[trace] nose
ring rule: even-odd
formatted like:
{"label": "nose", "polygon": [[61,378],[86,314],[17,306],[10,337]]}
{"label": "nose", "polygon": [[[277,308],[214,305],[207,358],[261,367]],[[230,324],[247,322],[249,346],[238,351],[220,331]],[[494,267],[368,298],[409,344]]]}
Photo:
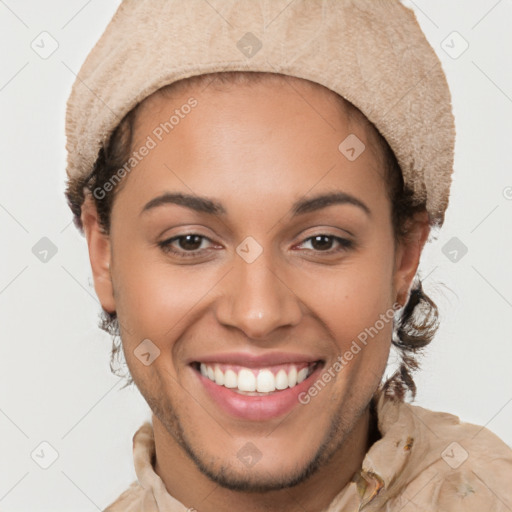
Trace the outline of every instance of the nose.
{"label": "nose", "polygon": [[277,329],[281,327],[298,325],[302,317],[301,301],[292,288],[285,281],[279,271],[264,251],[255,261],[248,263],[238,256],[235,261],[235,267],[229,274],[228,280],[224,282],[225,288],[216,309],[217,320],[224,325],[235,327],[243,331],[248,338],[261,340],[266,339]]}

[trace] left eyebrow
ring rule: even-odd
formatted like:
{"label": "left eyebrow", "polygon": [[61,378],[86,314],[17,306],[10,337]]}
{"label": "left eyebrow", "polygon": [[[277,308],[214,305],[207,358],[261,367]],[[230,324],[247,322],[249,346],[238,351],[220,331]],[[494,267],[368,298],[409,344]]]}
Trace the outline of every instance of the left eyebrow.
{"label": "left eyebrow", "polygon": [[296,202],[292,208],[292,217],[303,214],[315,211],[336,204],[348,204],[361,208],[369,217],[373,216],[369,208],[364,202],[352,195],[341,191],[324,194],[320,194],[309,199],[303,199]]}
{"label": "left eyebrow", "polygon": [[[180,193],[173,193],[167,192],[149,201],[142,209],[141,214],[149,210],[168,204],[174,204],[207,214],[224,216],[228,213],[221,203],[210,198]],[[344,192],[338,191],[336,192],[320,194],[311,198],[298,200],[292,206],[292,217],[322,209],[335,204],[347,204],[355,206],[363,210],[367,215],[371,217],[371,211],[365,203],[356,197]]]}

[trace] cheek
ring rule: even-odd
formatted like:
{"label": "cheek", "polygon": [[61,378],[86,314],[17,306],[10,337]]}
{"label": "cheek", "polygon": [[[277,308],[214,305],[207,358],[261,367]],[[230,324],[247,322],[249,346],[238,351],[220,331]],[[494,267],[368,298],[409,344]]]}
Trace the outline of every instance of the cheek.
{"label": "cheek", "polygon": [[380,375],[387,361],[392,335],[394,311],[387,299],[387,290],[383,288],[381,297],[375,297],[375,287],[371,294],[366,294],[362,289],[358,288],[351,291],[347,290],[345,295],[337,302],[330,303],[326,308],[323,320],[328,327],[334,338],[336,357],[343,367],[345,379],[365,382],[369,378],[360,378],[361,373]]}
{"label": "cheek", "polygon": [[308,302],[315,308],[318,314],[340,338],[355,337],[366,328],[373,326],[380,315],[389,311],[393,304],[391,289],[392,283],[392,262],[384,258],[361,257],[345,267],[340,268],[324,279],[316,287],[308,286]]}
{"label": "cheek", "polygon": [[153,339],[160,345],[176,338],[184,325],[188,324],[207,299],[207,295],[218,280],[211,276],[211,272],[194,270],[191,266],[167,264],[164,259],[153,252],[132,250],[128,256],[115,259],[113,276],[117,315],[125,327],[126,335],[124,341],[134,343],[141,338]]}
{"label": "cheek", "polygon": [[379,252],[375,249],[361,254],[358,258],[354,258],[350,264],[333,272],[331,278],[323,280],[320,286],[310,287],[308,295],[309,304],[316,309],[317,315],[328,328],[334,341],[333,348],[343,367],[343,380],[347,382],[370,382],[372,373],[379,380],[387,362],[393,330],[394,308],[391,290],[392,276],[392,250],[386,255],[384,250]]}

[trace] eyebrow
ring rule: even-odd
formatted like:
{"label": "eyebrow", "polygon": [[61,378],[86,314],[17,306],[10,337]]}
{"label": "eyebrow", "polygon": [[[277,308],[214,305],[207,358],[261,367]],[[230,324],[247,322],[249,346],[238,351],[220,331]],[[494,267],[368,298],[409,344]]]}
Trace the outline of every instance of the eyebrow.
{"label": "eyebrow", "polygon": [[[141,214],[158,207],[169,204],[174,204],[188,208],[198,212],[223,216],[227,214],[226,210],[220,202],[204,197],[181,193],[175,193],[167,192],[149,201],[143,208]],[[295,202],[292,206],[292,217],[319,210],[332,205],[339,204],[346,204],[358,207],[371,217],[371,211],[365,203],[356,197],[344,192],[337,191],[335,192],[320,194],[308,199],[301,199]]]}

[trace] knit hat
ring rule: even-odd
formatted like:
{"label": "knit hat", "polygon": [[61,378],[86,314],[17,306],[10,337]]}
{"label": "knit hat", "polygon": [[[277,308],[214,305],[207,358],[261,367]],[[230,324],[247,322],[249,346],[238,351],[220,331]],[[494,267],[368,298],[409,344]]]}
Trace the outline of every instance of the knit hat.
{"label": "knit hat", "polygon": [[413,11],[396,0],[160,0],[124,0],[80,69],[68,100],[66,118],[68,194],[79,197],[85,181],[92,171],[99,152],[123,117],[140,102],[162,87],[190,76],[222,71],[254,71],[278,73],[306,79],[324,86],[340,95],[358,108],[375,126],[391,147],[401,168],[405,185],[412,189],[415,204],[426,202],[431,225],[442,226],[449,198],[453,161],[455,131],[450,92],[440,61],[421,30]]}

